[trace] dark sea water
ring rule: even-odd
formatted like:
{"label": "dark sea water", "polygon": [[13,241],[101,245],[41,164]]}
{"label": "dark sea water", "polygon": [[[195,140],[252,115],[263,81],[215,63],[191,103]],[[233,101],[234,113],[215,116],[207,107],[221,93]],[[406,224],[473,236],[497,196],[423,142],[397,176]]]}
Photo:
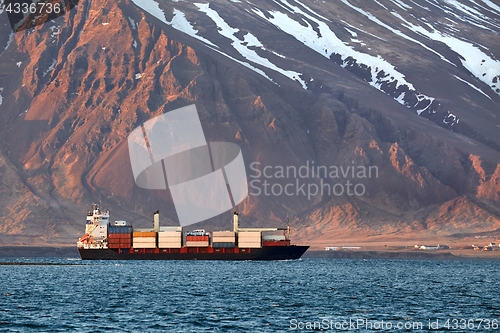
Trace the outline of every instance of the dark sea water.
{"label": "dark sea water", "polygon": [[36,263],[53,263],[58,265],[0,265],[0,332],[288,332],[292,331],[413,332],[499,332],[500,308],[500,263],[493,261],[433,261],[306,259],[295,261],[260,262],[186,261],[86,261],[66,259],[4,259],[0,261],[15,261]]}

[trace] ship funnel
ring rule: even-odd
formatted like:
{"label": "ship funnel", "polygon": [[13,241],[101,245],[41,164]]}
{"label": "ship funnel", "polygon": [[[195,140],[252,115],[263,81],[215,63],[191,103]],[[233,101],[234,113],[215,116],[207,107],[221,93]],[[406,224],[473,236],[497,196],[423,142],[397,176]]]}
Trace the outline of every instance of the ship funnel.
{"label": "ship funnel", "polygon": [[237,234],[239,227],[239,219],[238,214],[235,210],[233,217],[233,224],[234,232],[236,232]]}
{"label": "ship funnel", "polygon": [[159,232],[160,231],[159,218],[159,211],[156,211],[154,214],[154,219],[153,223],[154,229],[155,232]]}

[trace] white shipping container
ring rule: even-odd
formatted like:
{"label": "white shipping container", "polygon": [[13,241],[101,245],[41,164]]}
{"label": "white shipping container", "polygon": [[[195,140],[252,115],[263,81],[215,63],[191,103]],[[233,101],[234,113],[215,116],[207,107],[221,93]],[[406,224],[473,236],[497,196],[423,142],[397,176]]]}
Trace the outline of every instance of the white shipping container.
{"label": "white shipping container", "polygon": [[167,243],[159,243],[158,246],[160,248],[181,248],[182,246],[180,242],[169,242]]}
{"label": "white shipping container", "polygon": [[183,243],[180,241],[164,241],[162,242],[158,242],[158,244],[177,244],[181,245]]}
{"label": "white shipping container", "polygon": [[182,226],[160,226],[160,232],[182,232]]}
{"label": "white shipping container", "polygon": [[156,244],[156,241],[139,242],[138,242],[134,240],[133,243],[136,244]]}
{"label": "white shipping container", "polygon": [[286,237],[283,235],[263,235],[262,239],[268,241],[266,240],[273,241],[279,241],[286,240]]}
{"label": "white shipping container", "polygon": [[178,231],[160,231],[158,234],[158,236],[180,236],[178,237],[182,236],[182,232]]}
{"label": "white shipping container", "polygon": [[236,236],[232,235],[234,236],[212,236],[212,239],[236,239]]}
{"label": "white shipping container", "polygon": [[135,248],[139,248],[137,249],[144,248],[156,248],[156,244],[139,243],[133,243],[132,247]]}
{"label": "white shipping container", "polygon": [[159,238],[158,243],[182,243],[182,239],[160,239]]}
{"label": "white shipping container", "polygon": [[182,239],[182,235],[172,236],[165,236],[161,235],[157,238],[160,240],[175,240],[180,239],[178,240]]}
{"label": "white shipping container", "polygon": [[215,237],[220,237],[218,236],[225,237],[235,237],[235,232],[229,231],[214,231],[213,233],[212,231],[212,236]]}
{"label": "white shipping container", "polygon": [[240,236],[239,234],[238,239],[238,240],[253,241],[260,241],[261,239],[261,237],[259,236],[255,237],[257,236]]}
{"label": "white shipping container", "polygon": [[158,238],[170,238],[174,239],[175,238],[180,238],[178,239],[182,238],[182,233],[178,233],[177,235],[172,234],[172,235],[164,234],[160,234],[159,233]]}
{"label": "white shipping container", "polygon": [[259,237],[261,236],[261,232],[239,232],[238,235],[239,237],[243,236],[244,237]]}
{"label": "white shipping container", "polygon": [[135,240],[140,241],[151,241],[151,240],[155,241],[156,239],[156,237],[140,237],[136,236],[132,238],[134,239],[132,240],[137,241]]}
{"label": "white shipping container", "polygon": [[207,241],[186,241],[186,246],[189,247],[207,247],[209,246],[209,242]]}

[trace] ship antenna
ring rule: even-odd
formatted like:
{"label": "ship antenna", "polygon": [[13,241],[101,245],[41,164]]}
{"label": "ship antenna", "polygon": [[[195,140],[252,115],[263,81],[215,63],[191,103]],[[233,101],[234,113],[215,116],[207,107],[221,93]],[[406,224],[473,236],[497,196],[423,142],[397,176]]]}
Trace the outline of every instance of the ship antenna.
{"label": "ship antenna", "polygon": [[287,212],[286,222],[287,224],[287,238],[290,239],[290,235],[291,231],[290,230],[289,217],[289,213]]}

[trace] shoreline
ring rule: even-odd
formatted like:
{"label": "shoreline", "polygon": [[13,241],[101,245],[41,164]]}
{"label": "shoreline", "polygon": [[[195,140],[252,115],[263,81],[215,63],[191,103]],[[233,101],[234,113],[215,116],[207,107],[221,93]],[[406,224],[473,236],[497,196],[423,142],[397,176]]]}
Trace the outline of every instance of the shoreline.
{"label": "shoreline", "polygon": [[461,250],[449,250],[428,252],[426,251],[391,250],[355,250],[351,251],[347,250],[328,251],[322,250],[308,250],[303,256],[302,258],[319,258],[342,259],[388,259],[411,260],[500,260],[500,251],[483,251]]}

